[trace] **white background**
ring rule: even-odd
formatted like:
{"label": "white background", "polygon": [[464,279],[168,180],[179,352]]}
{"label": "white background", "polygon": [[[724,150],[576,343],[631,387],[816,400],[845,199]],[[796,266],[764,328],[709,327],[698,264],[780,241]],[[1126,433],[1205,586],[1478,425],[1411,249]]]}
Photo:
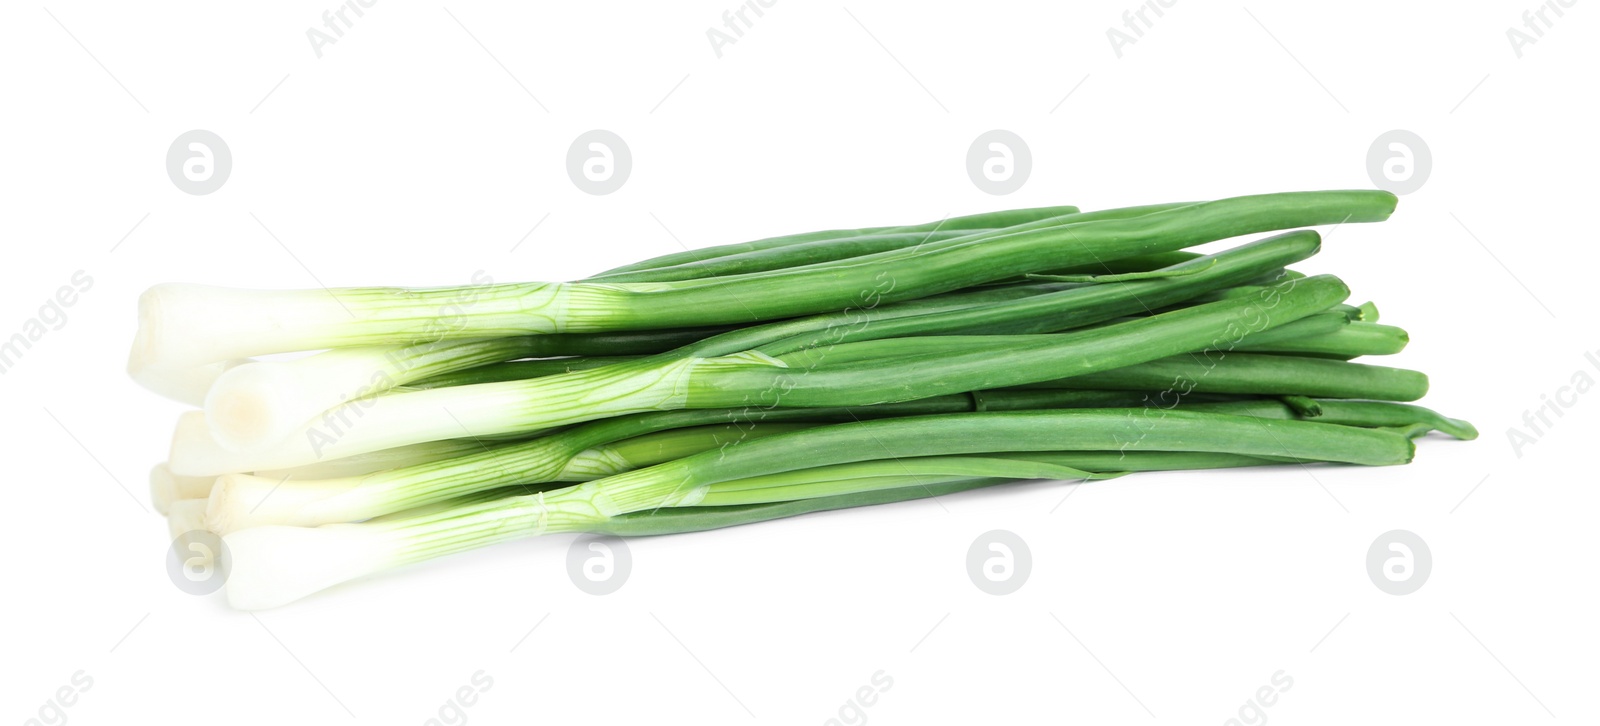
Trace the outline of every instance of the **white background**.
{"label": "white background", "polygon": [[[70,722],[424,723],[481,669],[494,683],[464,714],[473,722],[826,723],[880,670],[894,682],[864,714],[871,723],[1225,723],[1280,671],[1294,682],[1264,713],[1272,723],[1594,723],[1596,441],[1600,394],[1587,394],[1518,458],[1506,433],[1580,371],[1600,381],[1584,351],[1600,351],[1593,295],[1596,40],[1593,7],[1575,4],[1518,57],[1505,34],[1534,3],[1177,3],[1118,58],[1106,35],[1136,3],[778,3],[718,59],[705,35],[734,0],[714,2],[413,5],[379,1],[318,59],[305,35],[331,3],[287,2],[243,12],[230,4],[9,4],[0,23],[4,119],[0,336],[16,332],[79,269],[95,283],[0,381],[8,479],[0,719],[26,722],[80,671],[94,680],[64,712]],[[254,616],[176,589],[162,569],[168,534],[146,501],[145,471],[162,457],[178,406],[136,388],[121,372],[140,290],[169,279],[258,287],[463,284],[480,268],[499,280],[570,279],[641,257],[793,231],[914,222],[1004,207],[1075,203],[1085,209],[1297,189],[1368,188],[1367,148],[1381,132],[1415,131],[1432,148],[1432,174],[1386,224],[1340,227],[1303,271],[1338,273],[1414,340],[1392,363],[1428,371],[1434,388],[1426,403],[1483,429],[1473,444],[1428,437],[1411,467],[1175,473],[1078,486],[1042,483],[711,533],[634,541],[632,578],[613,596],[584,595],[566,578],[566,537],[509,544],[376,577]],[[564,171],[568,143],[592,127],[616,131],[633,149],[633,176],[607,197],[580,193]],[[217,132],[233,151],[233,173],[217,193],[191,197],[167,179],[163,158],[176,135],[195,128]],[[967,179],[965,151],[981,131],[1015,131],[1032,147],[1033,174],[1018,193],[992,198]],[[1016,595],[983,595],[965,574],[967,546],[992,528],[1017,532],[1033,552],[1033,575]],[[1411,596],[1381,593],[1364,570],[1368,545],[1394,528],[1417,532],[1433,553],[1431,578]]]}

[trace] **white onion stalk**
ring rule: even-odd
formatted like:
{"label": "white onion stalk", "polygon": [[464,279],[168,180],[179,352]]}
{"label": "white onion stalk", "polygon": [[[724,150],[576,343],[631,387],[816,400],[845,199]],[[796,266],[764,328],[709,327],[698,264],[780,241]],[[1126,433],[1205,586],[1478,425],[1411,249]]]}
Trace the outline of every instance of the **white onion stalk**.
{"label": "white onion stalk", "polygon": [[458,386],[429,390],[398,392],[355,401],[330,411],[274,446],[247,452],[230,451],[215,441],[202,415],[181,417],[168,461],[174,472],[196,476],[288,468],[431,441],[469,437],[499,437],[625,414],[684,407],[688,400],[692,375],[721,369],[759,367],[783,368],[784,363],[755,351],[713,358],[685,358],[667,361],[645,360],[527,380]]}
{"label": "white onion stalk", "polygon": [[323,412],[354,400],[380,394],[408,383],[442,373],[519,358],[533,353],[530,336],[481,340],[443,340],[404,346],[376,346],[336,349],[288,361],[263,361],[237,366],[217,377],[203,403],[216,442],[231,450],[254,450],[280,442]]}
{"label": "white onion stalk", "polygon": [[[440,439],[374,450],[339,458],[330,457],[302,465],[271,468],[251,468],[258,459],[255,455],[229,451],[215,441],[203,411],[187,411],[178,417],[169,451],[168,469],[181,476],[213,478],[231,473],[249,473],[276,480],[292,479],[297,480],[321,479],[357,476],[455,457],[477,451],[502,439],[495,437]],[[545,432],[537,429],[504,439],[516,439],[536,436]],[[455,435],[459,437],[469,436],[458,428]]]}
{"label": "white onion stalk", "polygon": [[194,406],[202,406],[210,388],[219,377],[233,368],[252,361],[246,359],[235,359],[179,368],[146,365],[130,363],[128,371],[131,377],[144,388],[172,400]]}
{"label": "white onion stalk", "polygon": [[140,324],[129,359],[129,371],[152,369],[180,370],[225,360],[269,354],[346,347],[401,345],[446,339],[512,337],[521,335],[614,329],[615,299],[626,293],[660,288],[648,283],[621,285],[554,283],[494,284],[476,281],[472,286],[446,288],[346,288],[326,290],[247,290],[202,285],[171,283],[151,287],[139,300]]}
{"label": "white onion stalk", "polygon": [[647,477],[634,484],[620,482],[610,487],[599,487],[593,482],[550,493],[513,497],[380,522],[328,525],[317,527],[264,526],[238,530],[223,536],[233,562],[227,585],[229,604],[238,609],[252,610],[276,607],[342,582],[395,567],[521,537],[553,533],[582,531],[619,514],[664,506],[689,506],[704,492],[704,487],[690,487],[683,492],[673,492],[671,483]]}
{"label": "white onion stalk", "polygon": [[[336,478],[297,480],[288,476],[274,477],[245,474],[229,474],[218,477],[208,497],[204,518],[204,529],[223,535],[248,528],[271,525],[310,527],[331,524],[356,522],[410,508],[416,505],[393,492],[395,488],[379,483],[394,478],[387,471]],[[427,499],[416,504],[433,504],[435,500]]]}
{"label": "white onion stalk", "polygon": [[301,527],[360,521],[367,518],[360,513],[374,506],[368,502],[372,492],[360,488],[361,477],[307,481],[268,478],[245,474],[229,474],[220,477],[209,498],[204,516],[205,529],[224,535],[251,527],[278,524]]}
{"label": "white onion stalk", "polygon": [[202,477],[179,476],[173,473],[164,462],[153,466],[149,475],[151,502],[158,514],[167,515],[173,502],[188,499],[204,500],[210,496],[215,477],[206,476]]}
{"label": "white onion stalk", "polygon": [[421,463],[414,466],[339,478],[302,480],[235,474],[221,476],[211,493],[206,514],[206,527],[220,535],[267,524],[306,527],[359,521],[500,486],[555,481],[578,447],[559,434],[511,446],[492,447],[459,457]]}

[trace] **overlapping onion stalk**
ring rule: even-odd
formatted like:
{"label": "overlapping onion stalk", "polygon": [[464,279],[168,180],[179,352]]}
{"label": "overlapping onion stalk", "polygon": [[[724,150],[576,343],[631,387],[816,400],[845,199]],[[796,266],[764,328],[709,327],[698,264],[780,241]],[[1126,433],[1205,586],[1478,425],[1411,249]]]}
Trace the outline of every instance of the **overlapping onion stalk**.
{"label": "overlapping onion stalk", "polygon": [[[560,532],[642,535],[697,531],[813,512],[938,496],[1025,479],[1104,479],[1138,472],[1295,464],[1392,465],[1410,462],[1415,439],[1432,431],[1470,440],[1472,426],[1411,404],[1428,389],[1423,373],[1351,360],[1401,352],[1407,332],[1378,322],[1375,305],[1352,305],[1342,280],[1287,269],[1319,251],[1318,225],[1383,221],[1394,208],[1394,196],[1374,190],[1288,193],[1087,212],[1068,207],[1010,210],[913,225],[809,233],[683,252],[618,267],[584,280],[420,289],[378,288],[262,292],[169,283],[144,294],[129,370],[146,387],[197,407],[181,416],[167,460],[151,472],[152,495],[177,535],[220,534],[230,553],[229,600],[239,608],[273,607],[355,577],[508,539]],[[1203,255],[1188,248],[1238,236],[1282,232]]]}

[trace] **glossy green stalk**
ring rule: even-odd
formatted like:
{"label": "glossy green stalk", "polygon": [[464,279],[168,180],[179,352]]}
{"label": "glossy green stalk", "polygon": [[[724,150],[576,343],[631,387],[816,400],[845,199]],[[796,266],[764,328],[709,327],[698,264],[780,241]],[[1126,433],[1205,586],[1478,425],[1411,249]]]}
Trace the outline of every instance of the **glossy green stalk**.
{"label": "glossy green stalk", "polygon": [[1163,391],[1159,406],[1175,405],[1186,395],[1194,392],[1263,395],[1302,395],[1320,398],[1362,398],[1395,401],[1412,401],[1421,398],[1428,389],[1428,378],[1421,372],[1334,360],[1259,353],[1215,353],[1207,355],[1182,355],[1075,377],[1026,385],[1031,388],[1053,388]]}
{"label": "glossy green stalk", "polygon": [[[1431,431],[1438,431],[1462,440],[1474,440],[1479,432],[1467,421],[1446,417],[1428,408],[1407,404],[1379,401],[1360,401],[1329,399],[1316,399],[1320,413],[1313,419],[1319,422],[1371,428],[1395,428],[1406,429],[1417,435]],[[1188,403],[1183,406],[1187,410],[1280,419],[1305,418],[1291,406],[1281,402],[1265,399],[1248,401]]]}
{"label": "glossy green stalk", "polygon": [[[1003,233],[1014,233],[1057,226],[1061,224],[1126,219],[1188,206],[1192,203],[1178,203],[1111,209],[1080,214],[1072,207],[1021,210],[963,218],[920,226],[917,231],[891,230],[851,236],[801,240],[766,249],[740,252],[692,262],[627,272],[607,272],[585,281],[598,282],[649,282],[693,280],[806,266],[814,270],[831,263],[847,264],[866,255],[910,249],[917,250],[952,241],[963,242]],[[1008,223],[1003,226],[985,229],[968,225],[981,222]]]}
{"label": "glossy green stalk", "polygon": [[1076,206],[1053,206],[1048,207],[1008,210],[947,218],[922,224],[808,232],[677,252],[613,268],[589,279],[597,279],[645,270],[658,270],[754,253],[779,251],[816,243],[846,243],[857,238],[898,234],[970,233],[979,230],[989,230],[1079,213]]}
{"label": "glossy green stalk", "polygon": [[613,283],[670,282],[755,273],[800,266],[819,264],[950,240],[977,234],[994,233],[995,229],[974,229],[970,230],[937,230],[903,233],[876,233],[847,237],[804,241],[773,248],[729,254],[682,264],[630,271],[603,273],[587,279],[583,282]]}
{"label": "glossy green stalk", "polygon": [[1241,346],[1240,350],[1262,352],[1282,353],[1302,356],[1347,359],[1368,355],[1389,355],[1401,352],[1409,342],[1409,335],[1403,328],[1359,321],[1350,323],[1336,330],[1272,341],[1254,341],[1249,344]]}

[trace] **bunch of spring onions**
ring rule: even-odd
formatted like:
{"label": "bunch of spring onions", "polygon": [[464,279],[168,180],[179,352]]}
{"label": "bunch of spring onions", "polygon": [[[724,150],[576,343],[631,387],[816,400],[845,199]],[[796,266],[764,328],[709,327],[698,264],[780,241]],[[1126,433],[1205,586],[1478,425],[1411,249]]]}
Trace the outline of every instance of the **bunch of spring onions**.
{"label": "bunch of spring onions", "polygon": [[[818,511],[936,496],[1024,479],[1101,479],[1144,471],[1322,463],[1370,466],[1408,463],[1417,437],[1432,431],[1470,440],[1473,427],[1411,404],[1428,388],[1423,373],[1351,361],[1401,351],[1408,333],[1378,322],[1373,304],[1350,305],[1341,280],[1287,269],[1319,251],[1320,237],[1310,226],[1383,221],[1397,201],[1379,190],[1287,193],[1086,212],[1070,207],[1011,210],[906,226],[815,232],[684,252],[626,265],[577,282],[492,284],[432,289],[368,288],[264,292],[167,283],[145,293],[128,370],[137,382],[196,408],[180,417],[167,461],[152,471],[152,495],[175,535],[220,534],[230,557],[228,600],[244,610],[272,607],[380,570],[515,538],[562,532],[644,535],[704,530]],[[1185,248],[1263,232],[1276,233],[1208,255]]]}

